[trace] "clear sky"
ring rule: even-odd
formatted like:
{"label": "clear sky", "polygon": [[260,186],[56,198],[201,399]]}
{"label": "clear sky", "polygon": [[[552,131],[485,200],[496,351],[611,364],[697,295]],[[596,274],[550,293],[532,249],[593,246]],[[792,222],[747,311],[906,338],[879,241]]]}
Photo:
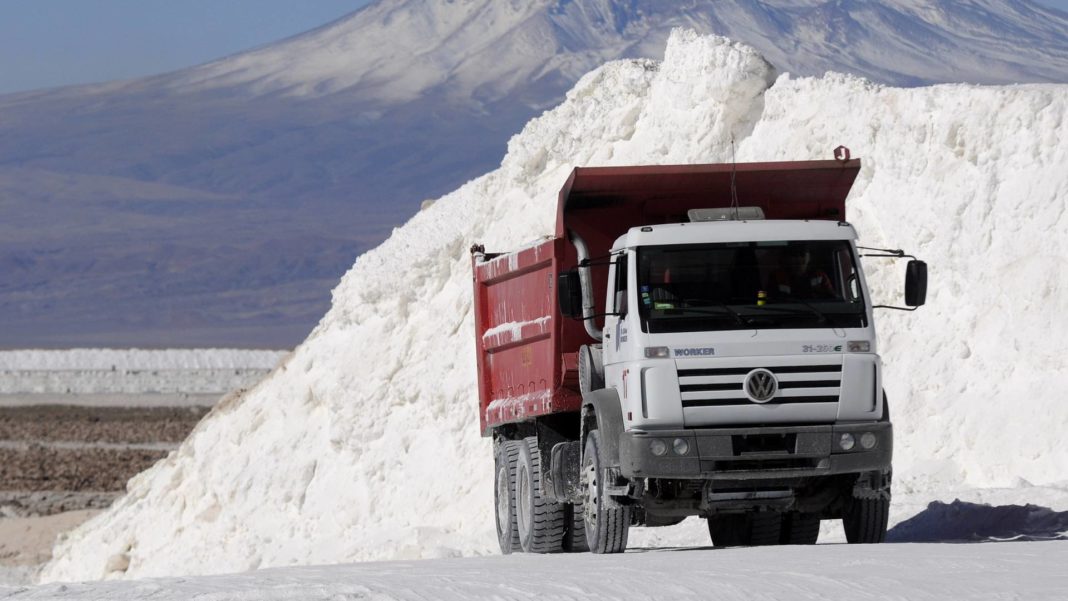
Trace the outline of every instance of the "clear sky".
{"label": "clear sky", "polygon": [[103,81],[155,74],[197,64],[303,32],[347,14],[367,4],[370,0],[0,0],[0,93],[71,84]]}
{"label": "clear sky", "polygon": [[[306,31],[360,8],[371,0],[0,0],[0,93],[63,85],[103,81],[155,74],[201,63]],[[1068,0],[1038,0],[1044,3],[1068,11]]]}

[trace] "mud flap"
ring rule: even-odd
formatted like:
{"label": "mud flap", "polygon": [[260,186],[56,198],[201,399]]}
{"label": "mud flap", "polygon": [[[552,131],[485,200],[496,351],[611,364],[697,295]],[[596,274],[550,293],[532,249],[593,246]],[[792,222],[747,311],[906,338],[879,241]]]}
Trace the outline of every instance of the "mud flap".
{"label": "mud flap", "polygon": [[603,469],[602,478],[605,483],[603,490],[605,494],[605,507],[612,508],[622,507],[624,505],[630,505],[629,498],[632,490],[632,486],[627,480],[623,478],[618,467],[607,467]]}
{"label": "mud flap", "polygon": [[[583,416],[592,414],[595,419],[596,428],[600,433],[599,437],[604,461],[602,465],[606,507],[621,507],[627,500],[631,487],[627,480],[622,477],[620,467],[620,440],[624,430],[621,404],[617,391],[613,389],[601,389],[583,395]],[[583,433],[584,444],[589,424],[584,418]]]}
{"label": "mud flap", "polygon": [[852,493],[853,498],[858,499],[890,499],[891,495],[891,472],[869,472],[861,474],[858,478],[853,488]]}
{"label": "mud flap", "polygon": [[[591,413],[596,417],[596,427],[600,434],[600,440],[607,466],[618,468],[620,464],[619,442],[624,429],[621,404],[617,391],[613,389],[602,389],[583,395],[583,415]],[[583,429],[583,444],[587,433],[587,426],[584,422]]]}
{"label": "mud flap", "polygon": [[569,441],[555,444],[552,449],[550,467],[551,479],[546,483],[549,495],[559,502],[576,503],[581,502],[580,477],[581,457],[581,443],[577,441]]}

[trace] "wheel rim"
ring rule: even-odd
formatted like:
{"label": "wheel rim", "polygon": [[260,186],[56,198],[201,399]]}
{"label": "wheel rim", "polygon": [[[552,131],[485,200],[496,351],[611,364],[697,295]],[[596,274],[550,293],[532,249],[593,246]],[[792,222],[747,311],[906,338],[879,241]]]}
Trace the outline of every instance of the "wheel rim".
{"label": "wheel rim", "polygon": [[499,533],[507,532],[509,528],[511,519],[510,512],[508,477],[508,472],[507,467],[502,466],[497,475],[497,524]]}
{"label": "wheel rim", "polygon": [[597,508],[599,500],[597,481],[597,470],[594,461],[589,461],[586,466],[583,473],[583,479],[586,485],[586,492],[583,509],[585,521],[591,528],[591,530],[595,530],[597,523]]}
{"label": "wheel rim", "polygon": [[531,517],[530,513],[531,509],[530,489],[528,480],[529,476],[529,472],[525,465],[521,465],[517,474],[516,490],[517,504],[517,514],[520,530],[520,536],[529,531],[531,522]]}

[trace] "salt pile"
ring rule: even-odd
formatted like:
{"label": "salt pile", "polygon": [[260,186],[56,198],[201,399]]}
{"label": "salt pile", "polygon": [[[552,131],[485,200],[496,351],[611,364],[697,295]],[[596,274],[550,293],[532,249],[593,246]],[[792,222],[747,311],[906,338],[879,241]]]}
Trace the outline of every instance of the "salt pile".
{"label": "salt pile", "polygon": [[[976,497],[1068,503],[1067,403],[1068,261],[1068,86],[885,88],[849,76],[795,79],[777,74],[753,49],[723,39],[676,31],[662,61],[615,61],[583,77],[562,105],[533,121],[512,141],[501,168],[440,199],[359,260],[334,291],[333,307],[305,343],[261,385],[213,411],[176,453],[128,483],[128,495],[59,545],[45,581],[229,572],[269,566],[394,558],[424,558],[494,552],[490,443],[478,436],[468,247],[478,241],[493,251],[513,248],[552,231],[557,191],[573,166],[728,161],[730,135],[736,136],[739,161],[825,159],[841,143],[865,160],[848,208],[866,244],[908,248],[931,263],[930,304],[914,314],[878,314],[888,393],[897,427],[896,490],[907,499],[932,500],[966,488]],[[886,266],[871,273],[874,298],[893,302],[902,284],[900,267]],[[700,524],[685,535],[704,542]]]}

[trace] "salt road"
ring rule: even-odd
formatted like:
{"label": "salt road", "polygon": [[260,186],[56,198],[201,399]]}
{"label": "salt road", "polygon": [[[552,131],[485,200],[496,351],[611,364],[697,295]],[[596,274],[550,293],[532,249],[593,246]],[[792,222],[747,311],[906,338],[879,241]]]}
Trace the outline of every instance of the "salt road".
{"label": "salt road", "polygon": [[569,600],[586,599],[627,600],[799,600],[934,599],[979,600],[993,599],[1062,600],[1068,598],[1068,541],[965,544],[939,544],[833,545],[723,549],[638,549],[622,555],[519,555],[271,569],[228,575],[0,588],[0,599],[127,600],[151,598],[156,601],[196,599],[207,601],[238,599],[278,600],[355,599],[394,600]]}

